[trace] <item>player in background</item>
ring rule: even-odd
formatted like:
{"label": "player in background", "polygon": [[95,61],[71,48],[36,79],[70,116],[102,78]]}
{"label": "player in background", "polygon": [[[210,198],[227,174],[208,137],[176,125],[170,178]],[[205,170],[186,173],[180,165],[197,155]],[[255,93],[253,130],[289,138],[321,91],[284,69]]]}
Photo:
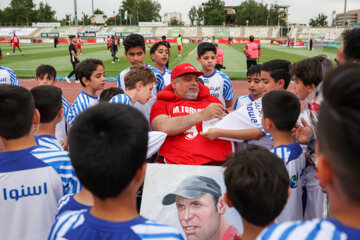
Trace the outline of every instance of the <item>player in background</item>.
{"label": "player in background", "polygon": [[115,63],[116,60],[119,61],[119,59],[116,55],[118,51],[118,47],[119,43],[117,39],[116,39],[114,35],[112,37],[110,49],[111,49],[111,54],[113,58],[112,64]]}
{"label": "player in background", "polygon": [[337,68],[327,76],[323,84],[323,91],[324,99],[321,104],[316,132],[318,143],[316,148],[317,170],[316,176],[319,180],[320,184],[327,193],[329,197],[330,206],[329,211],[329,217],[324,219],[316,219],[298,222],[287,222],[273,225],[264,230],[258,239],[266,240],[285,239],[310,240],[319,239],[324,240],[339,239],[354,240],[359,239],[360,233],[360,224],[359,220],[360,206],[360,189],[356,187],[359,180],[360,168],[358,163],[359,159],[360,131],[358,122],[360,122],[360,109],[359,105],[360,89],[360,72],[358,64],[348,64]]}
{"label": "player in background", "polygon": [[125,88],[126,94],[118,94],[113,97],[109,102],[114,103],[120,103],[132,106],[134,103],[138,102],[142,104],[146,104],[152,97],[152,91],[155,80],[154,72],[149,68],[139,65],[134,66],[130,67],[130,71],[126,73],[124,81],[125,81]]}
{"label": "player in background", "polygon": [[[156,82],[153,88],[153,97],[144,105],[135,102],[134,107],[143,113],[147,120],[150,116],[151,107],[156,100],[157,93],[161,91],[164,87],[164,80],[161,72],[157,69],[149,65],[144,63],[144,59],[146,55],[145,41],[142,35],[136,34],[129,34],[124,41],[124,47],[125,49],[124,54],[132,66],[139,64],[146,67],[150,68],[154,73],[156,78]],[[117,86],[125,90],[125,94],[126,93],[124,77],[127,72],[130,71],[130,67],[120,72],[117,82]]]}
{"label": "player in background", "polygon": [[104,89],[105,83],[106,82],[103,62],[98,59],[86,59],[79,63],[76,69],[77,74],[83,87],[83,89],[75,100],[72,106],[70,115],[68,120],[71,127],[76,117],[80,115],[84,111],[88,108],[95,105],[99,103],[99,99],[96,93],[98,91]]}
{"label": "player in background", "polygon": [[151,47],[150,52],[150,56],[151,58],[154,62],[154,67],[160,71],[163,77],[164,81],[164,85],[167,86],[171,81],[171,71],[167,68],[166,64],[168,63],[169,57],[169,50],[167,46],[167,42],[161,41],[156,43]]}
{"label": "player in background", "polygon": [[[68,121],[70,114],[71,108],[66,99],[63,95],[62,98],[62,102],[63,112],[64,112],[62,120],[56,125],[55,135],[56,139],[60,142],[61,146],[66,150],[67,150],[67,140],[69,124]],[[37,85],[47,85],[54,86],[56,83],[56,72],[55,68],[49,65],[40,65],[36,70],[36,72],[35,81]]]}
{"label": "player in background", "polygon": [[305,173],[306,166],[305,157],[300,144],[296,142],[292,136],[291,132],[295,125],[300,113],[300,103],[297,97],[291,92],[280,90],[275,90],[265,94],[262,100],[262,118],[261,120],[264,130],[270,133],[273,138],[273,146],[271,151],[283,160],[289,175],[290,181],[290,195],[286,204],[280,215],[276,218],[276,222],[280,222],[292,220],[303,220],[302,189]]}
{"label": "player in background", "polygon": [[59,42],[58,37],[56,34],[54,37],[54,49],[55,47],[56,49]]}
{"label": "player in background", "polygon": [[214,44],[217,50],[216,53],[216,63],[215,68],[220,71],[223,67],[225,70],[225,67],[223,65],[223,59],[224,53],[223,55],[223,50],[219,48],[217,43]]}
{"label": "player in background", "polygon": [[20,44],[20,40],[18,36],[17,37],[15,33],[14,33],[12,38],[11,41],[13,45],[13,55],[15,55],[15,47],[16,49],[17,47],[23,56],[23,53],[19,45]]}
{"label": "player in background", "polygon": [[234,103],[234,98],[232,85],[230,80],[228,76],[224,73],[216,69],[215,70],[216,60],[216,47],[211,43],[205,42],[199,44],[197,50],[198,55],[197,60],[202,65],[202,69],[203,75],[199,77],[210,90],[210,95],[218,98],[226,108],[232,108]]}
{"label": "player in background", "polygon": [[4,66],[0,65],[0,84],[6,84],[19,86],[19,83],[15,73],[13,70]]}
{"label": "player in background", "polygon": [[76,45],[76,39],[75,35],[70,35],[69,37],[70,41],[69,48],[70,59],[73,69],[73,70],[65,79],[67,83],[71,83],[70,78],[74,73],[75,75],[75,82],[78,83],[79,83],[79,76],[77,76],[75,69],[77,64],[81,61],[80,60],[77,55],[77,49],[75,43]]}
{"label": "player in background", "polygon": [[170,57],[171,47],[170,43],[166,40],[166,36],[164,35],[160,38],[162,38],[162,40],[166,45],[168,49],[168,60],[166,64],[167,69],[169,66],[169,61]]}
{"label": "player in background", "polygon": [[110,52],[110,48],[112,40],[110,36],[107,36],[106,40],[107,50],[109,52]]}
{"label": "player in background", "polygon": [[83,54],[82,53],[82,52],[81,37],[80,39],[79,35],[76,39],[76,48],[78,52],[79,50],[79,55]]}
{"label": "player in background", "polygon": [[59,199],[63,196],[63,190],[62,181],[60,175],[55,172],[53,168],[37,157],[33,155],[33,151],[37,148],[33,133],[40,120],[39,112],[35,108],[34,101],[30,91],[22,87],[5,84],[0,84],[0,141],[4,144],[4,148],[0,154],[0,162],[1,166],[0,179],[1,193],[0,204],[1,208],[0,221],[1,230],[0,233],[0,239],[46,239],[49,232],[56,213],[57,203]]}
{"label": "player in background", "polygon": [[177,40],[178,56],[178,58],[181,62],[182,58],[182,51],[183,47],[181,34],[179,34]]}
{"label": "player in background", "polygon": [[[136,207],[136,197],[138,190],[143,183],[146,166],[146,157],[148,138],[148,125],[146,120],[140,112],[129,106],[118,104],[100,103],[81,114],[71,130],[69,142],[71,159],[75,170],[84,186],[91,191],[94,197],[94,205],[89,211],[85,210],[64,213],[56,221],[49,235],[49,240],[58,239],[173,239],[183,239],[180,233],[174,228],[140,217]],[[132,136],[126,139],[122,136]]]}
{"label": "player in background", "polygon": [[250,93],[247,95],[240,96],[236,99],[233,110],[236,110],[243,106],[247,105],[252,102],[260,98],[264,95],[264,88],[263,83],[261,80],[261,65],[257,64],[249,68],[247,72],[247,76],[248,88]]}
{"label": "player in background", "polygon": [[226,159],[224,177],[227,192],[224,194],[224,198],[229,207],[234,207],[241,216],[244,230],[240,238],[242,240],[254,240],[263,229],[267,226],[274,223],[275,218],[280,214],[286,203],[288,198],[289,184],[289,176],[282,159],[270,152],[265,148],[253,145],[249,145],[245,150],[237,151]]}
{"label": "player in background", "polygon": [[262,51],[262,50],[259,44],[255,43],[254,42],[254,36],[251,35],[249,38],[249,43],[245,45],[244,52],[246,56],[247,60],[247,69],[248,71],[250,67],[257,64],[257,62],[261,55]]}

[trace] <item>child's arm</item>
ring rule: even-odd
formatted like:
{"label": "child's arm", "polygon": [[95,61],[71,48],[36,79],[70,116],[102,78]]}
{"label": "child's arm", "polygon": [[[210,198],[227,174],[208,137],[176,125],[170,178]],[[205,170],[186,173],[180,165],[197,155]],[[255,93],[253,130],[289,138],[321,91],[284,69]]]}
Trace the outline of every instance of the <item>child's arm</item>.
{"label": "child's arm", "polygon": [[199,133],[204,137],[208,137],[211,141],[217,138],[222,137],[237,139],[246,140],[257,140],[266,135],[259,129],[257,128],[238,130],[231,130],[216,128],[212,128],[207,131],[208,132],[203,132]]}
{"label": "child's arm", "polygon": [[234,102],[234,98],[230,99],[232,100],[225,100],[225,107],[228,109],[233,107]]}

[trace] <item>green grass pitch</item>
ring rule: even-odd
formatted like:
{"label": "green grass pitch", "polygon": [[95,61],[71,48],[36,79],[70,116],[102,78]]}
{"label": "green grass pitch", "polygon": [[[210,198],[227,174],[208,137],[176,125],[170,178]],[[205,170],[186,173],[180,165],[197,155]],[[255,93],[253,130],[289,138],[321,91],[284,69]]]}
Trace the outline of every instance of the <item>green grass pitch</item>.
{"label": "green grass pitch", "polygon": [[[21,55],[16,49],[16,56],[12,56],[12,47],[7,43],[0,43],[3,55],[3,59],[1,60],[0,64],[14,70],[18,78],[33,78],[34,76],[36,67],[42,64],[49,64],[55,67],[59,76],[64,77],[72,70],[67,44],[59,44],[61,45],[54,49],[53,44],[39,43],[28,44],[24,43],[20,45],[25,55]],[[263,52],[259,62],[262,63],[272,59],[286,59],[293,63],[302,59],[322,54],[327,55],[330,59],[334,59],[336,55],[336,49],[316,49],[309,51],[304,48],[291,48],[283,46],[273,45],[262,45]],[[81,60],[88,58],[99,58],[104,62],[106,75],[108,77],[117,77],[122,70],[130,66],[127,60],[124,56],[124,48],[119,48],[118,56],[121,60],[113,65],[111,54],[107,52],[105,43],[93,44],[85,44],[82,45],[83,54],[79,56]],[[230,46],[227,44],[220,44],[219,46],[224,52],[224,65],[227,68],[223,70],[233,80],[242,79],[246,79],[246,59],[243,52],[244,44],[234,44]],[[183,51],[183,61],[177,60],[177,46],[172,44],[170,62],[169,68],[173,69],[178,63],[187,62],[192,64],[199,69],[202,69],[196,59],[197,53],[196,49],[197,43],[184,44]],[[147,55],[145,59],[145,63],[152,65],[153,63],[149,56],[150,45],[147,45]]]}

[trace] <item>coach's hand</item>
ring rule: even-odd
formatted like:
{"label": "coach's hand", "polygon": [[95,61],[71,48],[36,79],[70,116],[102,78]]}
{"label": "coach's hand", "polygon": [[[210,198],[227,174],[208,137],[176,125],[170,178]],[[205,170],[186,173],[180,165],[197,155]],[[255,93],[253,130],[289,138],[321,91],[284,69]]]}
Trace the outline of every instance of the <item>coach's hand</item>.
{"label": "coach's hand", "polygon": [[216,118],[221,119],[225,114],[223,108],[224,110],[224,106],[222,104],[216,103],[211,103],[202,111],[200,113],[202,116],[203,120],[208,120]]}

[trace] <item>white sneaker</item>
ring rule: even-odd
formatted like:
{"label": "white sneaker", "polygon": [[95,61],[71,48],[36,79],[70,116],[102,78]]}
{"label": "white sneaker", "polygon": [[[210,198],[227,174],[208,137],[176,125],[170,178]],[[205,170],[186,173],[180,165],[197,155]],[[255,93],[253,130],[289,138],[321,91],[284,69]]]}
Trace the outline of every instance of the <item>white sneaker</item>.
{"label": "white sneaker", "polygon": [[76,79],[75,82],[75,83],[79,84],[80,82],[81,81]]}
{"label": "white sneaker", "polygon": [[112,61],[112,65],[113,64],[116,62]]}
{"label": "white sneaker", "polygon": [[66,76],[65,81],[70,84],[71,82],[69,78],[67,77]]}

